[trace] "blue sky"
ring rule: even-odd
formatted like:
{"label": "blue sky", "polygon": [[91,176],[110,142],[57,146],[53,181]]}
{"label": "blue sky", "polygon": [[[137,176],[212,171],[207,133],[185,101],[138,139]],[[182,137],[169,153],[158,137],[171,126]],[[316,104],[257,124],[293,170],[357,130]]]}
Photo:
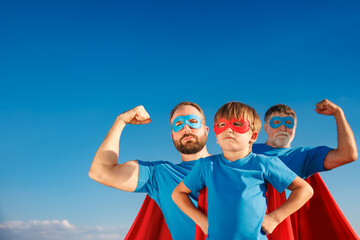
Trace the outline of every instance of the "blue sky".
{"label": "blue sky", "polygon": [[[138,105],[144,105],[153,120],[150,124],[142,126],[127,126],[122,136],[120,148],[120,162],[135,159],[180,161],[179,154],[173,146],[170,136],[169,114],[173,106],[183,100],[196,102],[204,109],[209,127],[213,125],[213,116],[218,108],[226,102],[236,100],[253,106],[262,118],[267,108],[277,103],[285,103],[296,111],[299,123],[293,146],[310,146],[325,145],[336,148],[336,127],[333,117],[319,115],[314,111],[316,102],[326,98],[342,107],[359,143],[360,129],[360,98],[358,93],[360,84],[360,18],[358,1],[183,1],[10,1],[4,0],[0,9],[0,77],[1,81],[0,96],[0,235],[12,239],[39,240],[66,239],[122,239],[136,215],[145,195],[124,192],[104,186],[90,179],[87,174],[93,157],[117,115]],[[360,234],[359,178],[360,164],[356,162],[321,175],[343,212],[355,230]],[[207,143],[209,152],[215,154],[220,152],[212,130]],[[267,140],[262,130],[257,142]]]}

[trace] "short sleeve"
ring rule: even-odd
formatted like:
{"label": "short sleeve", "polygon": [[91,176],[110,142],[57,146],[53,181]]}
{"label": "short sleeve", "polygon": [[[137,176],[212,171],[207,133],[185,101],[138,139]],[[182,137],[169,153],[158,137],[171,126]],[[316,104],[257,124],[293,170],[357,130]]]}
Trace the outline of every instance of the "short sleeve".
{"label": "short sleeve", "polygon": [[303,176],[304,174],[304,178],[306,178],[318,172],[328,171],[324,167],[324,161],[329,151],[333,150],[334,149],[324,146],[321,146],[317,147],[307,147],[303,150],[307,152],[305,166]]}
{"label": "short sleeve", "polygon": [[138,160],[139,168],[139,172],[138,183],[136,188],[134,192],[147,192],[151,189],[152,181],[153,178],[152,177],[154,173],[155,169],[155,165],[150,162],[146,161],[142,161]]}
{"label": "short sleeve", "polygon": [[267,173],[265,178],[279,193],[283,192],[294,180],[297,176],[294,172],[289,169],[278,157],[268,157],[268,161],[266,161],[267,165],[266,173]]}
{"label": "short sleeve", "polygon": [[203,172],[204,168],[205,167],[203,163],[204,163],[203,159],[199,159],[201,160],[198,160],[190,172],[183,180],[184,185],[189,189],[190,189],[192,193],[198,193],[205,185],[205,181],[203,176],[204,176]]}

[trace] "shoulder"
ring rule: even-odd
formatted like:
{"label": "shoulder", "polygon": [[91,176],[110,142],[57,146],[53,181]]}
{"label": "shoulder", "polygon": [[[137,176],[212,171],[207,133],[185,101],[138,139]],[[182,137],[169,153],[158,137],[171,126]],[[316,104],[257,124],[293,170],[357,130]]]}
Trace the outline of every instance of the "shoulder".
{"label": "shoulder", "polygon": [[320,152],[327,152],[334,149],[326,146],[306,146],[304,147],[299,147],[291,148],[291,150],[289,151],[296,153],[303,153]]}
{"label": "shoulder", "polygon": [[140,168],[148,168],[155,169],[170,168],[174,168],[178,165],[173,163],[172,162],[160,160],[158,161],[147,161],[137,160]]}
{"label": "shoulder", "polygon": [[263,154],[252,153],[253,158],[261,162],[265,162],[270,160],[271,159],[277,159],[279,158],[275,156],[271,156]]}
{"label": "shoulder", "polygon": [[253,153],[254,159],[262,165],[267,166],[270,164],[275,164],[282,163],[282,162],[279,157],[275,156],[270,156],[262,154],[257,154]]}
{"label": "shoulder", "polygon": [[219,161],[219,156],[221,155],[217,154],[216,155],[212,155],[204,158],[200,158],[197,162],[197,164],[202,165],[209,165],[215,162]]}
{"label": "shoulder", "polygon": [[255,153],[257,150],[260,150],[264,148],[265,144],[261,143],[255,143],[252,145],[252,149]]}

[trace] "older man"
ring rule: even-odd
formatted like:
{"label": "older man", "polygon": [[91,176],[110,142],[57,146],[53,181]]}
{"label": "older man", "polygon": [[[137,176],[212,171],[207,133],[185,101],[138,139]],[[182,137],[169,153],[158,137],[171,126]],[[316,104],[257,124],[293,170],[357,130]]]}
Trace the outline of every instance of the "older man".
{"label": "older man", "polygon": [[[343,110],[338,106],[326,99],[316,104],[316,112],[323,115],[330,115],[334,117],[337,125],[337,148],[333,149],[325,146],[311,147],[298,147],[294,148],[290,147],[295,135],[297,121],[295,112],[289,107],[283,104],[278,104],[269,108],[265,115],[265,120],[264,129],[267,135],[267,141],[263,144],[253,144],[253,153],[277,156],[292,170],[301,177],[307,180],[314,187],[314,196],[306,205],[291,217],[291,224],[289,219],[276,229],[277,232],[270,235],[269,239],[278,239],[283,234],[287,234],[286,239],[308,240],[317,239],[345,239],[349,240],[358,239],[356,234],[351,227],[342,213],[323,182],[321,178],[317,173],[329,170],[347,164],[356,160],[358,155],[355,139],[352,131],[345,117]],[[279,196],[276,192],[272,191],[270,185],[268,195],[268,208],[274,207],[284,201],[285,196]],[[273,201],[274,198],[281,199],[277,201]]]}
{"label": "older man", "polygon": [[338,106],[326,99],[316,104],[316,112],[323,115],[330,115],[334,117],[336,122],[338,135],[337,140],[338,145],[336,149],[323,146],[313,147],[302,147],[290,148],[291,143],[294,139],[297,121],[295,112],[289,107],[283,104],[280,104],[270,107],[265,114],[265,119],[264,129],[267,135],[267,141],[263,144],[254,144],[252,152],[261,154],[278,156],[287,166],[301,177],[306,178],[315,173],[333,169],[356,160],[358,155],[355,139],[352,131],[345,117],[343,110]]}

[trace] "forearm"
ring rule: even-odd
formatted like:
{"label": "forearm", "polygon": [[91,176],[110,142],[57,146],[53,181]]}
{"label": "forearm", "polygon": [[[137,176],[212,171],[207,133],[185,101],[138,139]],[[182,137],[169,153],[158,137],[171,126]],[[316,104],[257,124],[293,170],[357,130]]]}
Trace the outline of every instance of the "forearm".
{"label": "forearm", "polygon": [[343,157],[344,161],[355,161],[358,155],[357,150],[357,148],[354,135],[352,130],[345,117],[345,113],[341,110],[334,114],[334,116],[337,127],[337,135],[338,145],[337,150]]}
{"label": "forearm", "polygon": [[354,135],[345,117],[345,115],[340,108],[334,115],[337,127],[337,141],[338,145],[336,149],[330,151],[324,160],[324,169],[333,169],[356,160],[358,156],[356,143],[355,140]]}
{"label": "forearm", "polygon": [[292,191],[288,199],[278,208],[272,212],[268,214],[270,217],[274,219],[277,223],[277,224],[281,223],[284,219],[299,209],[312,197],[313,193],[313,189],[309,186],[304,186],[294,189]]}
{"label": "forearm", "polygon": [[198,225],[204,230],[204,226],[207,226],[207,216],[204,214],[198,209],[195,206],[192,202],[187,193],[181,192],[175,190],[172,195],[172,197],[174,201],[181,210],[188,216]]}

